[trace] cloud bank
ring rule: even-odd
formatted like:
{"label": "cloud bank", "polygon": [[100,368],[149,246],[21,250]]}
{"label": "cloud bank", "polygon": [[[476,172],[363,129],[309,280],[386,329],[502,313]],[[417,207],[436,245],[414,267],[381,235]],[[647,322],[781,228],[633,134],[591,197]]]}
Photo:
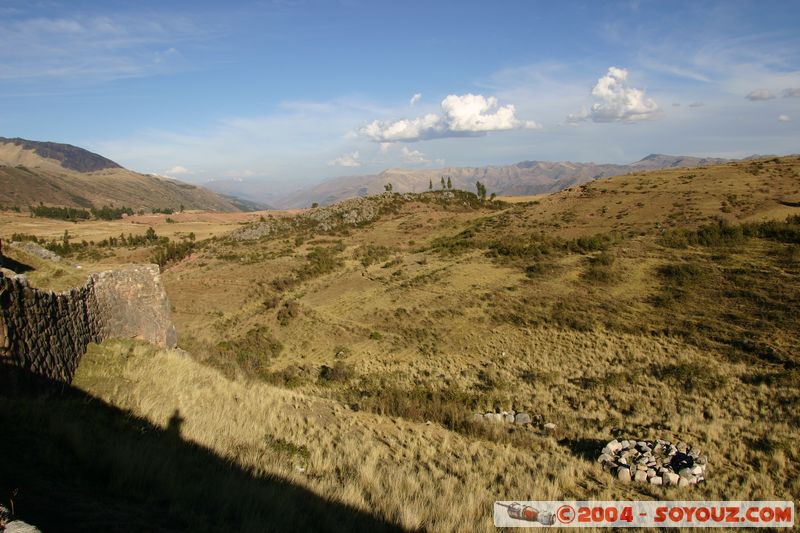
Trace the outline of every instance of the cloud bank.
{"label": "cloud bank", "polygon": [[421,164],[430,162],[425,156],[425,154],[418,150],[411,150],[404,146],[401,150],[402,157],[404,162],[416,164]]}
{"label": "cloud bank", "polygon": [[358,133],[365,138],[377,142],[412,142],[437,138],[484,135],[489,132],[519,129],[533,129],[541,127],[536,123],[517,119],[514,105],[499,106],[496,98],[471,93],[463,95],[448,95],[441,103],[441,114],[431,113],[415,118],[384,122],[376,120],[359,129]]}
{"label": "cloud bank", "polygon": [[190,170],[185,167],[178,165],[174,166],[165,172],[166,175],[179,175],[186,174],[190,173]]}
{"label": "cloud bank", "polygon": [[609,122],[634,122],[655,118],[659,112],[659,107],[653,99],[647,98],[643,90],[628,86],[627,81],[628,73],[626,69],[611,66],[605,75],[599,78],[591,93],[596,100],[589,109],[583,109],[579,112],[568,115],[567,122],[574,123],[589,120],[600,123]]}
{"label": "cloud bank", "polygon": [[768,89],[762,88],[753,91],[746,95],[745,98],[751,101],[763,101],[770,100],[775,98],[775,95]]}
{"label": "cloud bank", "polygon": [[360,154],[358,150],[350,153],[345,153],[334,159],[328,162],[328,166],[356,167],[360,167],[362,163],[361,164],[360,158]]}

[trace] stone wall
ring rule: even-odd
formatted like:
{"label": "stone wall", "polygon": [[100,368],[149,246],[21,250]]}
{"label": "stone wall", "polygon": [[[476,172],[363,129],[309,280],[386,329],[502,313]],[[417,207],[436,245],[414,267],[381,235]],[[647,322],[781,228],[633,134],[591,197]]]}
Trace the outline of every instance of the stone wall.
{"label": "stone wall", "polygon": [[146,265],[93,274],[84,286],[59,293],[30,288],[23,277],[8,277],[0,274],[0,362],[13,365],[54,380],[70,382],[89,343],[111,338],[136,338],[150,342],[160,347],[175,347],[176,333],[170,317],[169,302],[161,282],[158,265]]}

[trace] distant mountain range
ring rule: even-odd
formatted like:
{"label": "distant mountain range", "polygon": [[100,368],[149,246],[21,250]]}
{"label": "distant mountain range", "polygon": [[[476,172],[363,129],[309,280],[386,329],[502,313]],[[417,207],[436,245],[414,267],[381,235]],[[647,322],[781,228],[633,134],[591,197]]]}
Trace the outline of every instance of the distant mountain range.
{"label": "distant mountain range", "polygon": [[388,169],[376,174],[355,175],[332,178],[300,191],[282,195],[276,194],[270,184],[257,180],[212,180],[201,187],[169,178],[133,172],[102,156],[72,145],[0,137],[0,207],[24,207],[41,202],[45,204],[87,208],[113,204],[137,209],[178,208],[226,211],[248,211],[272,208],[304,208],[313,204],[328,205],[350,197],[380,194],[389,183],[395,192],[422,192],[432,186],[439,189],[442,177],[449,178],[455,188],[474,191],[477,180],[484,183],[488,192],[500,195],[534,195],[554,192],[603,177],[666,168],[704,166],[725,163],[728,159],[652,154],[631,164],[608,164],[540,161],[525,161],[511,165],[475,167],[448,167],[433,169]]}
{"label": "distant mountain range", "polygon": [[102,156],[72,145],[15,138],[0,138],[0,207],[16,207],[23,208],[41,203],[48,205],[89,208],[110,205],[130,207],[134,209],[179,208],[224,211],[247,210],[248,203],[224,197],[207,189],[172,179],[133,172]]}
{"label": "distant mountain range", "polygon": [[383,192],[386,184],[391,183],[394,192],[420,192],[428,189],[432,182],[434,188],[440,188],[441,177],[450,178],[455,188],[475,191],[475,182],[480,181],[486,185],[488,193],[494,192],[500,195],[532,195],[554,192],[599,178],[642,171],[679,167],[694,167],[725,163],[728,159],[652,154],[636,162],[629,164],[608,164],[540,161],[524,161],[513,165],[474,167],[449,167],[433,169],[389,169],[376,174],[346,176],[329,179],[307,189],[283,196],[262,197],[257,182],[240,181],[234,184],[223,181],[206,183],[207,187],[219,191],[235,189],[238,196],[257,201],[266,201],[280,208],[297,208],[308,207],[314,203],[328,205],[350,197],[371,195]]}

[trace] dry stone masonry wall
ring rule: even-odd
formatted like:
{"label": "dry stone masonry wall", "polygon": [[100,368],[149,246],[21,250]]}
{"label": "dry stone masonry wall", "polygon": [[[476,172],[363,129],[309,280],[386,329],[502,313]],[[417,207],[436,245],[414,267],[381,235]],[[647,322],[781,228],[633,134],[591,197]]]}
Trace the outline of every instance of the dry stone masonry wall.
{"label": "dry stone masonry wall", "polygon": [[31,288],[23,276],[8,277],[0,273],[0,362],[12,365],[54,380],[70,382],[88,344],[111,338],[132,337],[142,339],[160,347],[174,347],[177,339],[174,326],[171,321],[169,303],[161,281],[158,265],[144,265],[91,275],[85,286],[61,292],[48,291]]}

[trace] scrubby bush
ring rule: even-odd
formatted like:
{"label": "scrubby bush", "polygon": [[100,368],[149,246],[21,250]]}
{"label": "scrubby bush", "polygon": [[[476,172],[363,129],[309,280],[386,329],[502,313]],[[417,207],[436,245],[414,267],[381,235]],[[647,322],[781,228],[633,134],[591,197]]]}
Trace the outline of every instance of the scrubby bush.
{"label": "scrubby bush", "polygon": [[589,259],[589,266],[583,275],[586,280],[597,283],[607,283],[613,281],[617,276],[612,267],[615,261],[615,256],[607,252],[603,252]]}
{"label": "scrubby bush", "polygon": [[323,365],[320,367],[319,376],[320,381],[324,383],[330,383],[337,382],[342,383],[350,381],[355,376],[355,372],[352,366],[342,361],[337,361],[331,366]]}
{"label": "scrubby bush", "polygon": [[727,383],[727,378],[719,373],[714,366],[697,361],[689,362],[659,364],[655,365],[651,368],[650,373],[653,377],[661,381],[666,381],[685,390],[686,392],[705,391],[712,391],[722,387]]}
{"label": "scrubby bush", "polygon": [[194,249],[195,243],[191,241],[186,240],[178,242],[170,241],[159,246],[151,255],[151,259],[162,268],[168,264],[174,262],[179,261],[188,256]]}
{"label": "scrubby bush", "polygon": [[800,243],[800,215],[789,216],[785,221],[768,221],[738,225],[733,225],[723,220],[718,221],[712,224],[702,226],[696,230],[681,228],[667,233],[661,239],[661,244],[668,247],[677,248],[684,248],[688,246],[697,246],[714,247],[733,246],[741,243],[748,237],[764,238],[776,241],[790,243]]}
{"label": "scrubby bush", "polygon": [[393,252],[391,248],[379,245],[368,244],[358,248],[354,254],[354,258],[359,259],[364,268],[376,263],[387,260]]}
{"label": "scrubby bush", "polygon": [[262,377],[266,374],[271,359],[278,357],[283,349],[283,344],[271,334],[270,330],[264,327],[256,327],[247,332],[244,337],[223,341],[217,344],[212,356],[224,359],[228,363],[233,362],[247,375],[253,377]]}
{"label": "scrubby bush", "polygon": [[276,317],[281,326],[287,326],[291,320],[299,316],[300,312],[300,304],[294,300],[287,300],[278,311]]}
{"label": "scrubby bush", "polygon": [[702,278],[703,274],[702,268],[695,264],[691,263],[674,263],[660,266],[657,273],[668,282],[680,286],[687,286],[692,284]]}
{"label": "scrubby bush", "polygon": [[298,279],[302,281],[323,275],[334,271],[342,266],[342,260],[338,257],[338,253],[344,250],[344,245],[340,243],[333,247],[315,247],[306,255],[306,263],[298,269],[295,273]]}

